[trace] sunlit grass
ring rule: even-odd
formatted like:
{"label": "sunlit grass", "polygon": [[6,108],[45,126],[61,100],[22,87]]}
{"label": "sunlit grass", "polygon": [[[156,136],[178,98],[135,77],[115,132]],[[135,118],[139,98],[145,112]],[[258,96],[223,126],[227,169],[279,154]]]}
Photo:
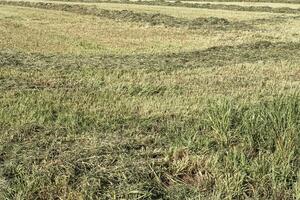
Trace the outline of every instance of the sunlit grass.
{"label": "sunlit grass", "polygon": [[[87,15],[52,10],[7,6],[0,6],[0,199],[195,199],[299,199],[299,170],[300,90],[299,23],[299,19],[286,15],[281,19],[260,15],[266,20],[260,20],[235,12],[223,14],[226,19],[242,17],[238,21],[251,21],[254,29],[244,30],[224,30],[206,29],[192,30],[182,27],[151,26],[147,24],[118,21]],[[136,12],[146,12],[144,6],[128,5],[128,9],[132,9]],[[149,7],[149,12],[166,12],[163,7],[154,7]],[[112,6],[124,6],[116,4],[102,4],[108,9],[120,9]],[[217,15],[218,11],[212,11],[211,15]],[[171,8],[169,12],[177,12]]]}

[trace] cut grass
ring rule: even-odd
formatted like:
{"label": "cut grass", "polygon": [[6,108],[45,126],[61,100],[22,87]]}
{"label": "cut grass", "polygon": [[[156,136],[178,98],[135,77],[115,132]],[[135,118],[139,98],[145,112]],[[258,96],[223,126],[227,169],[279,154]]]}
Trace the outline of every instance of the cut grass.
{"label": "cut grass", "polygon": [[[115,3],[119,4],[120,2],[123,3],[127,4],[148,5],[173,6],[178,7],[180,7],[197,8],[227,10],[239,11],[260,12],[280,13],[284,13],[299,14],[300,12],[300,7],[292,8],[288,6],[286,7],[268,6],[245,6],[238,4],[234,4],[224,3],[226,4],[218,3],[219,4],[213,3],[193,3],[190,1],[184,2],[186,1],[173,1],[175,2],[167,1],[133,1],[125,0],[119,1],[115,0],[117,1],[108,1],[111,3]],[[106,3],[106,1],[82,1],[80,0],[76,1],[76,0],[74,2],[98,3]],[[60,0],[59,0],[56,2],[64,2]],[[71,1],[65,0],[67,1],[65,2],[73,2]],[[38,1],[34,1],[32,2],[36,2]],[[55,0],[52,1],[55,2]]]}
{"label": "cut grass", "polygon": [[[284,13],[299,14],[300,12],[300,8],[280,7],[260,6],[250,6],[250,7],[238,5],[228,4],[212,4],[208,3],[204,4],[194,3],[186,3],[183,1],[168,2],[164,1],[127,1],[125,0],[120,2],[130,4],[152,5],[154,5],[173,6],[180,7],[199,8],[210,9],[229,10],[238,11],[261,12],[280,13]],[[114,1],[116,2],[114,3],[119,3],[119,1]]]}
{"label": "cut grass", "polygon": [[286,94],[299,90],[299,70],[295,64],[279,63],[244,65],[209,69],[183,69],[179,71],[168,71],[163,68],[159,71],[140,68],[98,68],[94,66],[74,68],[67,63],[59,65],[48,59],[49,66],[34,65],[20,65],[3,67],[1,73],[2,87],[1,110],[0,115],[2,129],[1,142],[3,166],[1,171],[5,187],[3,185],[3,197],[10,198],[18,197],[29,199],[37,198],[96,199],[126,198],[163,199],[175,198],[180,199],[184,196],[191,198],[241,198],[245,196],[252,198],[294,198],[297,183],[296,179],[299,168],[298,152],[299,142],[299,96],[271,97],[280,90]]}
{"label": "cut grass", "polygon": [[[221,10],[214,10],[202,8],[182,7],[171,6],[153,5],[133,4],[115,3],[104,2],[96,3],[80,1],[79,2],[59,1],[47,1],[54,3],[67,3],[72,4],[89,5],[93,5],[103,9],[108,9],[123,10],[125,6],[127,10],[131,10],[136,12],[159,13],[170,15],[175,17],[193,19],[200,17],[210,17],[214,16],[215,17],[224,18],[235,21],[248,20],[258,18],[270,18],[280,15],[277,13],[257,12],[253,16],[253,12],[243,11],[229,11],[225,10],[219,11]],[[294,14],[279,14],[282,15],[287,15],[289,16]]]}
{"label": "cut grass", "polygon": [[[300,2],[299,0],[241,0],[243,1],[235,0],[211,0],[213,1],[207,0],[182,0],[179,2],[192,2],[203,3],[201,2],[210,3],[226,3],[230,4],[230,3],[243,5],[248,4],[261,5],[265,5],[273,7],[294,7],[293,5],[297,6]],[[68,2],[89,2],[87,3],[94,2],[108,2],[108,0],[64,0],[62,1]],[[177,2],[174,0],[164,0],[162,1],[169,2]],[[156,0],[141,0],[144,1],[158,1]],[[52,1],[60,1],[62,0],[49,0]],[[128,0],[134,2],[138,0]],[[123,0],[119,0],[120,3]],[[35,0],[33,1],[37,1],[39,0]]]}
{"label": "cut grass", "polygon": [[[254,29],[244,30],[240,30],[234,29],[226,32],[209,27],[205,29],[191,30],[184,28],[169,28],[158,26],[149,26],[144,23],[120,22],[87,15],[78,15],[74,13],[19,7],[3,6],[0,10],[0,32],[2,37],[0,44],[3,49],[20,51],[39,52],[43,54],[73,54],[94,55],[113,54],[117,55],[124,54],[157,53],[166,53],[203,50],[215,46],[222,46],[237,45],[245,43],[254,43],[259,41],[284,42],[300,42],[299,31],[299,20],[293,17],[276,15],[270,19],[264,18],[257,20],[256,16],[252,19],[242,22],[242,24],[248,24],[255,27]],[[224,14],[225,19],[240,18],[244,20],[243,14],[233,12]],[[211,17],[219,12],[215,11],[210,14]]]}
{"label": "cut grass", "polygon": [[[185,117],[171,113],[145,117],[135,115],[127,108],[123,106],[121,116],[110,101],[110,111],[106,114],[99,107],[105,96],[93,95],[91,93],[79,102],[64,93],[58,98],[49,93],[40,92],[36,93],[19,94],[14,104],[19,106],[7,107],[1,116],[10,118],[11,122],[1,124],[6,128],[1,137],[2,161],[1,174],[7,186],[1,189],[4,198],[18,197],[29,199],[36,198],[49,199],[53,198],[80,199],[142,198],[146,199],[169,198],[181,199],[183,195],[189,198],[241,198],[246,197],[251,198],[295,199],[299,162],[299,100],[297,96],[284,97],[261,103],[245,105],[224,99],[207,105],[203,112],[191,113]],[[96,103],[98,112],[93,111]],[[13,117],[13,112],[19,118]],[[30,110],[23,110],[30,107]],[[75,103],[79,103],[75,108]]]}
{"label": "cut grass", "polygon": [[[142,23],[109,20],[104,18],[62,11],[6,6],[0,7],[0,154],[0,199],[179,199],[299,199],[300,174],[299,145],[300,115],[300,50],[298,32],[299,18],[288,16],[278,16],[267,19],[251,19],[252,30],[215,30],[208,25],[206,30],[188,30],[184,27],[174,27],[146,26]],[[94,50],[99,44],[106,50]]]}
{"label": "cut grass", "polygon": [[291,8],[296,9],[300,8],[300,4],[284,3],[280,3],[260,2],[243,2],[225,1],[224,2],[220,1],[215,2],[213,1],[190,1],[186,0],[188,1],[184,1],[182,2],[189,3],[197,3],[204,4],[202,3],[219,4],[233,5],[246,6],[258,6],[265,7],[282,8],[287,7]]}
{"label": "cut grass", "polygon": [[162,69],[186,68],[205,67],[215,67],[233,64],[256,62],[258,60],[265,62],[271,60],[286,60],[295,61],[300,59],[299,43],[273,43],[265,41],[261,41],[253,44],[244,44],[236,46],[232,46],[214,47],[201,51],[155,55],[147,55],[145,54],[129,56],[113,56],[91,57],[60,56],[50,55],[50,56],[39,54],[28,54],[13,52],[0,52],[0,63],[2,66],[21,67],[39,67],[41,68],[54,66],[71,68],[77,66],[114,68],[121,67],[141,68]]}
{"label": "cut grass", "polygon": [[158,25],[162,25],[168,27],[185,27],[191,29],[197,29],[201,28],[206,29],[208,28],[213,29],[219,29],[223,30],[235,28],[236,29],[250,29],[251,27],[243,23],[231,22],[223,18],[209,17],[211,18],[198,18],[191,20],[173,17],[171,16],[160,14],[136,13],[132,11],[123,10],[121,11],[115,10],[111,10],[97,9],[97,7],[90,7],[82,5],[61,4],[47,3],[37,2],[39,3],[31,2],[25,2],[12,1],[8,2],[0,2],[0,4],[38,8],[53,10],[66,11],[84,15],[93,15],[99,17],[110,19],[118,21],[130,22],[145,23],[152,26]]}
{"label": "cut grass", "polygon": [[[286,3],[299,4],[300,2],[299,0],[241,0],[243,1],[235,0],[211,0],[213,1],[209,0],[202,0],[200,1],[215,2],[239,2],[244,3],[244,2],[248,3],[248,2],[250,3],[252,2],[257,3],[255,2],[259,3],[261,2],[264,3]],[[180,0],[183,1],[187,1],[185,0]],[[190,0],[186,0],[188,1]]]}
{"label": "cut grass", "polygon": [[[182,50],[204,49],[208,47],[214,46],[223,42],[223,44],[232,43],[231,37],[228,33],[228,40],[224,40],[222,32],[210,28],[202,30],[188,30],[184,28],[169,28],[158,26],[149,26],[145,24],[118,22],[101,18],[85,15],[77,15],[72,13],[57,11],[52,11],[28,8],[23,8],[4,6],[0,11],[1,20],[0,21],[2,40],[1,38],[0,43],[3,49],[12,49],[22,51],[49,53],[74,54],[125,54],[171,52]],[[212,38],[210,33],[215,33]],[[126,32],[122,31],[126,28]],[[18,34],[21,32],[25,34]]]}

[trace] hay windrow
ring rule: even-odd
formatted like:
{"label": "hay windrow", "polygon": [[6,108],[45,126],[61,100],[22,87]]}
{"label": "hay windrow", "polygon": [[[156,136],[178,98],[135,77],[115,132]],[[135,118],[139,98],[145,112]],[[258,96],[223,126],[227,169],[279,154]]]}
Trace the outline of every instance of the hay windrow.
{"label": "hay windrow", "polygon": [[54,55],[46,55],[34,53],[25,53],[9,51],[0,51],[0,66],[29,67],[64,67],[68,68],[85,67],[123,67],[142,68],[144,67],[156,69],[170,69],[186,67],[211,67],[222,66],[246,62],[248,63],[260,61],[277,60],[282,60],[287,59],[294,60],[300,58],[300,43],[284,43],[282,42],[274,43],[263,41],[254,43],[248,44],[243,44],[235,46],[223,46],[213,47],[205,50],[199,51],[165,54],[156,54],[152,55],[146,54],[122,56],[109,55],[107,56],[94,56]]}
{"label": "hay windrow", "polygon": [[[244,0],[244,2],[253,2],[268,3],[284,3],[299,4],[300,2],[299,0]],[[240,0],[200,0],[205,2],[207,1],[208,2],[240,2]],[[188,0],[180,0],[184,2],[185,1],[190,1]]]}
{"label": "hay windrow", "polygon": [[222,30],[241,29],[253,29],[253,27],[241,22],[231,22],[226,19],[222,18],[213,17],[203,18],[197,18],[192,20],[180,18],[158,13],[153,14],[151,13],[145,13],[135,12],[127,10],[112,10],[100,9],[95,6],[74,5],[66,4],[46,3],[40,2],[10,1],[0,1],[0,4],[5,5],[28,7],[53,10],[72,12],[77,14],[98,16],[99,17],[105,18],[122,22],[131,22],[147,24],[153,26],[159,25],[167,27],[172,27],[196,29],[205,28],[205,29],[209,28]]}
{"label": "hay windrow", "polygon": [[[167,2],[169,1],[133,1],[123,0],[122,3],[132,4],[147,5],[153,5],[170,6],[181,7],[196,8],[213,9],[226,10],[239,11],[260,12],[282,13],[298,14],[300,13],[300,9],[295,9],[286,7],[272,8],[274,7],[264,6],[242,6],[236,5],[216,4],[207,3],[203,4],[191,3],[186,3],[183,1]],[[120,3],[120,1],[110,1],[110,3]]]}
{"label": "hay windrow", "polygon": [[[230,5],[222,4],[222,1],[217,1],[221,3],[219,4],[203,3],[204,4],[192,3],[187,3],[183,1],[172,1],[174,2],[168,1],[145,1],[141,0],[137,1],[123,0],[118,1],[118,0],[105,1],[91,0],[50,0],[53,1],[76,2],[84,2],[93,3],[91,2],[99,3],[103,3],[107,2],[112,3],[136,4],[141,5],[150,5],[171,6],[179,7],[198,8],[211,9],[228,10],[239,11],[260,12],[282,13],[298,14],[300,13],[300,9],[296,9],[287,7],[278,7],[278,8],[266,6],[250,6]],[[278,2],[276,1],[276,3],[280,3]],[[294,2],[292,3],[296,3],[298,2]]]}

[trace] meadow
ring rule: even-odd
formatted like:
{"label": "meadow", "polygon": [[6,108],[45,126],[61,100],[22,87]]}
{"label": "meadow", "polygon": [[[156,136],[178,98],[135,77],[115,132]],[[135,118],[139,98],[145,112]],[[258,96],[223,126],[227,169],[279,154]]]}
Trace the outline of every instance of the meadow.
{"label": "meadow", "polygon": [[300,11],[299,0],[257,1],[254,5],[243,2],[149,1],[102,1],[96,0],[54,1],[44,0],[20,1],[16,0],[6,1],[0,0],[0,199],[14,200],[41,199],[83,200],[88,199],[212,199],[253,199],[300,200]]}

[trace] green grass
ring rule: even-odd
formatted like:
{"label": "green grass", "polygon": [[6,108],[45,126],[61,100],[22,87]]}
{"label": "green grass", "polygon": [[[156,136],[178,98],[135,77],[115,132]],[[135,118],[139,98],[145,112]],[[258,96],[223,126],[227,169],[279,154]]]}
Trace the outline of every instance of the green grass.
{"label": "green grass", "polygon": [[174,19],[191,21],[195,18],[195,8],[185,8],[184,16],[177,13],[175,7],[166,13],[166,6],[155,8],[150,6],[148,11],[141,5],[128,5],[126,17],[141,16],[138,21],[96,14],[103,11],[119,15],[114,3],[103,8],[96,6],[92,13],[81,13],[82,6],[68,12],[57,6],[55,10],[0,5],[0,199],[199,199],[299,199],[300,189],[300,137],[300,65],[299,18],[295,15],[271,13],[251,17],[240,11],[225,12],[220,16],[219,10],[211,10],[210,16],[196,16],[205,19],[212,17],[223,18],[232,24],[246,24],[249,28],[216,29],[212,23],[192,30],[185,26],[171,26],[146,22],[143,17],[147,18],[158,12],[156,20]]}

